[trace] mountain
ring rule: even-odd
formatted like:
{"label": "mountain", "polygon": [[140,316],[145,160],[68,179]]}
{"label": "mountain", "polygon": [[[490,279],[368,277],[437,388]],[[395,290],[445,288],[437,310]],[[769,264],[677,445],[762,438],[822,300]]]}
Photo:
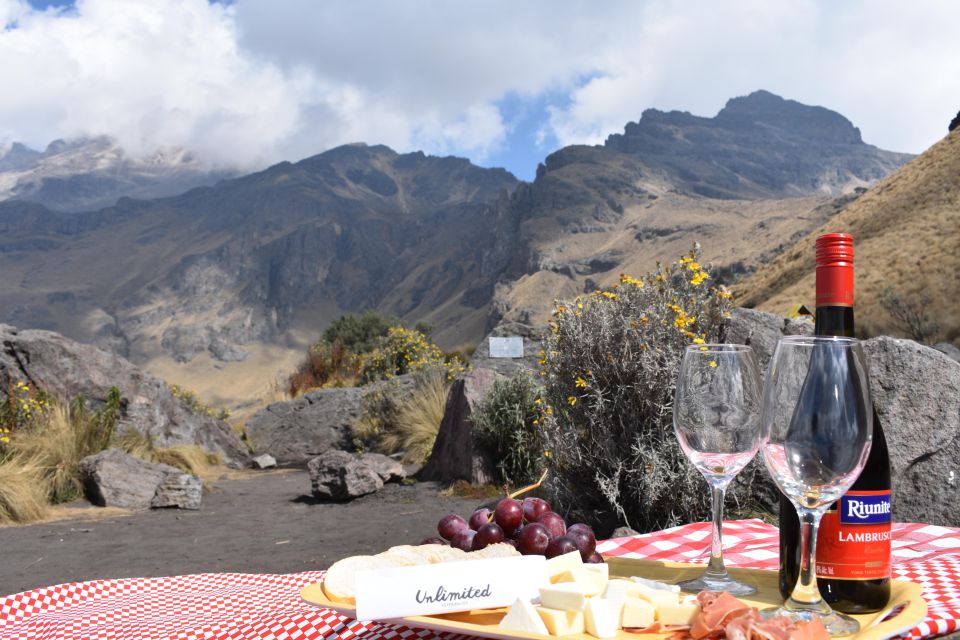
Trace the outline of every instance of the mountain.
{"label": "mountain", "polygon": [[827,222],[868,185],[909,158],[863,144],[856,129],[838,114],[759,92],[732,100],[714,119],[649,111],[604,145],[566,147],[547,157],[532,183],[521,183],[503,169],[483,169],[459,158],[397,153],[384,146],[346,145],[295,163],[284,162],[262,171],[165,198],[146,200],[120,199],[115,205],[87,212],[56,211],[24,200],[0,201],[0,321],[23,327],[54,329],[72,338],[108,347],[167,380],[195,388],[213,403],[254,397],[291,365],[325,325],[342,313],[371,308],[435,326],[434,338],[445,347],[473,344],[500,319],[540,322],[548,317],[552,301],[615,282],[621,272],[639,274],[685,253],[696,240],[728,281],[756,269],[792,242]]}
{"label": "mountain", "polygon": [[737,286],[738,299],[743,304],[783,314],[798,303],[814,304],[814,238],[821,233],[840,231],[852,233],[855,243],[857,327],[869,334],[893,331],[889,314],[880,299],[888,292],[919,302],[927,298],[926,311],[941,323],[943,340],[956,341],[960,336],[960,286],[956,277],[960,267],[960,131],[956,130],[849,205],[833,219],[786,247],[782,254]]}
{"label": "mountain", "polygon": [[177,194],[194,187],[210,184],[235,173],[208,168],[183,149],[159,151],[143,157],[130,156],[114,141],[106,137],[54,141],[43,151],[36,151],[16,142],[0,146],[0,200],[17,199],[39,203],[56,210],[77,211],[112,206],[120,197],[153,198]]}

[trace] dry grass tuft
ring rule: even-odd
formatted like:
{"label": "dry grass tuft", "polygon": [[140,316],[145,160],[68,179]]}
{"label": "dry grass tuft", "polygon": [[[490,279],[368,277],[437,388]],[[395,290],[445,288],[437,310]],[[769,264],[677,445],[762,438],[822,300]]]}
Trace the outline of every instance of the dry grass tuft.
{"label": "dry grass tuft", "polygon": [[[39,472],[38,482],[51,503],[58,503],[68,501],[80,496],[83,490],[78,471],[79,462],[87,453],[84,446],[83,438],[75,427],[70,408],[57,404],[49,410],[45,424],[41,427],[25,430],[13,438],[8,448],[13,460]],[[4,467],[14,463],[7,462]]]}
{"label": "dry grass tuft", "polygon": [[49,510],[46,491],[44,487],[42,470],[19,460],[6,460],[0,467],[0,523],[6,524],[35,522],[46,517]]}
{"label": "dry grass tuft", "polygon": [[115,444],[131,455],[152,462],[170,465],[206,480],[218,475],[222,466],[222,461],[217,454],[207,452],[197,445],[175,445],[171,447],[157,447],[150,438],[134,430],[127,430],[115,439]]}

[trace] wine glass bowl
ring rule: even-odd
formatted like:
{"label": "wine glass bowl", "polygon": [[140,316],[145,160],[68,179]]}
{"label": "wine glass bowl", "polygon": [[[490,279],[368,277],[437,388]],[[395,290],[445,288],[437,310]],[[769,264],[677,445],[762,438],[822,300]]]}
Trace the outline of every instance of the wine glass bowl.
{"label": "wine glass bowl", "polygon": [[756,592],[755,587],[732,579],[727,572],[722,559],[722,510],[726,487],[756,454],[760,443],[761,385],[756,361],[750,346],[729,344],[689,345],[682,360],[675,393],[673,419],[674,428],[681,449],[696,469],[705,477],[711,489],[713,525],[711,559],[702,577],[679,584],[686,591],[727,591],[735,595],[748,595]]}
{"label": "wine glass bowl", "polygon": [[764,615],[784,615],[796,619],[820,618],[831,635],[848,635],[860,629],[855,619],[833,611],[822,599],[816,585],[815,564],[816,532],[823,512],[849,489],[862,470],[869,453],[872,435],[872,409],[865,359],[861,345],[856,339],[826,336],[788,336],[780,340],[768,367],[764,388],[761,450],[765,464],[774,482],[796,508],[801,524],[801,572],[792,593],[782,607],[763,611]]}

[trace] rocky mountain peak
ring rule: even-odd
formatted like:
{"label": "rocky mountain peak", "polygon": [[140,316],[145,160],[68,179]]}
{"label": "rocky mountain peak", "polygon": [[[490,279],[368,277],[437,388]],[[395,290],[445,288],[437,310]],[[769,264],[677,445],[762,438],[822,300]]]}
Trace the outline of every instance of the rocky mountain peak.
{"label": "rocky mountain peak", "polygon": [[840,114],[823,107],[806,105],[793,100],[788,100],[764,90],[758,90],[746,96],[731,98],[715,118],[718,125],[734,129],[745,127],[749,128],[767,125],[785,132],[792,132],[810,141],[816,140],[838,144],[862,144],[861,132],[849,120]]}

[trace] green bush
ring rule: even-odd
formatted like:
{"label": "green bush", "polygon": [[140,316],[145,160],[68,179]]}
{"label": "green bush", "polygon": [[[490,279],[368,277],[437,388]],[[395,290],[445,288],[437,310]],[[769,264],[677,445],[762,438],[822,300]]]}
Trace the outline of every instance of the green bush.
{"label": "green bush", "polygon": [[421,332],[398,326],[389,328],[386,336],[379,339],[375,349],[363,357],[363,363],[360,372],[360,385],[424,369],[441,368],[445,369],[449,380],[466,368],[456,355],[448,360],[442,351]]}
{"label": "green bush", "polygon": [[372,309],[360,315],[347,314],[342,316],[333,322],[323,333],[322,341],[331,346],[339,339],[347,350],[354,353],[366,353],[372,351],[376,346],[379,339],[387,335],[390,328],[401,324],[396,318],[381,314]]}
{"label": "green bush", "polygon": [[498,481],[514,487],[535,483],[543,471],[544,463],[543,439],[540,427],[543,417],[541,407],[543,403],[539,390],[527,374],[522,374],[513,378],[496,380],[489,394],[472,415],[474,426],[474,436],[480,444],[493,454],[499,476]]}
{"label": "green bush", "polygon": [[[712,286],[708,270],[699,264],[697,247],[687,256],[640,279],[622,275],[619,286],[556,305],[541,355],[541,374],[545,387],[544,439],[550,476],[547,488],[570,519],[593,523],[604,535],[621,523],[643,532],[709,517],[709,492],[702,476],[689,463],[678,446],[672,427],[672,404],[676,378],[684,349],[693,342],[717,342],[732,308],[729,292]],[[730,487],[734,499],[743,499],[750,488]]]}

